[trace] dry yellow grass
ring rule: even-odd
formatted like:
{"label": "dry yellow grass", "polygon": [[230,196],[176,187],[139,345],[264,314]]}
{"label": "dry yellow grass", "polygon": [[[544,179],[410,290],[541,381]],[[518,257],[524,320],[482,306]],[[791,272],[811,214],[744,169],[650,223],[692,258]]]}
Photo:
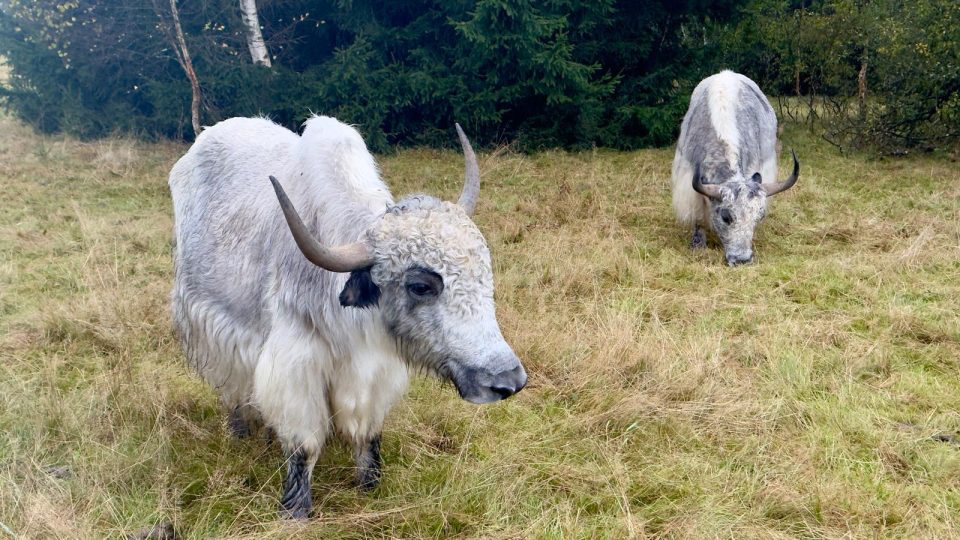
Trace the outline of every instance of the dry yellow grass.
{"label": "dry yellow grass", "polygon": [[[500,325],[531,373],[529,389],[505,402],[480,408],[459,401],[450,387],[420,380],[389,419],[384,436],[385,482],[371,495],[352,489],[349,452],[331,444],[317,469],[313,495],[320,514],[305,525],[276,520],[281,452],[263,441],[235,441],[228,436],[214,395],[185,368],[171,333],[168,315],[171,217],[165,174],[185,146],[148,145],[121,138],[85,143],[59,137],[40,137],[5,116],[0,119],[0,163],[5,174],[0,206],[0,538],[113,538],[168,519],[183,538],[456,537],[735,537],[739,538],[952,537],[960,528],[960,448],[948,438],[960,432],[960,205],[960,178],[956,164],[937,158],[883,161],[841,156],[797,130],[787,130],[785,147],[796,146],[804,167],[800,183],[776,202],[756,241],[758,265],[727,269],[716,246],[697,254],[687,250],[688,232],[674,225],[669,207],[670,150],[481,155],[484,184],[477,220],[493,249]],[[455,197],[462,161],[455,153],[413,149],[380,160],[395,194],[422,190]]]}

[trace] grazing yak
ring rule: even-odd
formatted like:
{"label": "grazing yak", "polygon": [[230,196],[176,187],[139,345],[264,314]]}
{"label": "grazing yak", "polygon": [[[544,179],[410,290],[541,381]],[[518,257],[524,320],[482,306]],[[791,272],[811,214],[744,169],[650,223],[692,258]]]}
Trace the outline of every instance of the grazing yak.
{"label": "grazing yak", "polygon": [[778,167],[777,119],[769,102],[756,84],[745,76],[729,71],[723,71],[700,82],[694,90],[688,110],[683,120],[672,169],[672,200],[677,219],[684,224],[693,226],[692,249],[702,248],[707,245],[703,227],[708,223],[722,243],[727,263],[731,266],[751,262],[753,255],[752,243],[755,228],[766,215],[767,198],[792,187],[799,177],[799,162],[793,153],[793,175],[781,182],[776,182]]}
{"label": "grazing yak", "polygon": [[326,438],[333,431],[353,447],[359,487],[372,490],[380,479],[380,434],[386,414],[408,387],[408,369],[433,373],[453,383],[462,398],[477,404],[505,399],[523,388],[528,378],[518,358],[503,337],[495,315],[493,277],[488,246],[470,217],[479,193],[479,168],[469,141],[457,126],[466,161],[465,185],[457,205],[426,195],[413,195],[395,202],[379,175],[375,162],[357,130],[330,117],[315,116],[306,122],[302,137],[265,119],[233,118],[204,130],[186,154],[174,166],[169,177],[175,216],[175,275],[172,293],[172,319],[188,361],[218,393],[231,414],[230,426],[238,436],[248,432],[250,421],[264,421],[278,436],[288,461],[280,509],[290,516],[303,519],[311,512],[310,475]]}

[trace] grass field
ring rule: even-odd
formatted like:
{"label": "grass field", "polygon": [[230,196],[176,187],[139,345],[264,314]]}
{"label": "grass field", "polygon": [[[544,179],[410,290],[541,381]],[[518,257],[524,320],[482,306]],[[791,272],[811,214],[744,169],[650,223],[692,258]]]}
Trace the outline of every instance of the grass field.
{"label": "grass field", "polygon": [[[880,161],[841,156],[800,129],[787,129],[783,148],[796,147],[804,169],[797,187],[777,198],[756,239],[757,264],[728,269],[717,246],[695,254],[687,249],[689,231],[674,224],[669,205],[670,150],[480,155],[484,185],[476,219],[493,249],[500,325],[531,374],[528,389],[507,401],[481,408],[459,401],[451,387],[420,379],[388,419],[384,435],[385,481],[370,495],[353,489],[350,452],[337,442],[327,446],[312,483],[318,514],[307,524],[277,519],[282,457],[278,447],[261,440],[232,440],[214,394],[187,370],[172,335],[167,300],[171,277],[171,207],[165,175],[185,145],[149,145],[119,138],[88,143],[60,137],[41,137],[6,116],[0,119],[0,396],[0,538],[108,538],[169,520],[180,538],[541,537],[793,538],[960,537],[960,302],[960,171],[944,157]],[[454,198],[460,185],[461,157],[453,152],[410,150],[380,160],[395,195],[423,190]]]}

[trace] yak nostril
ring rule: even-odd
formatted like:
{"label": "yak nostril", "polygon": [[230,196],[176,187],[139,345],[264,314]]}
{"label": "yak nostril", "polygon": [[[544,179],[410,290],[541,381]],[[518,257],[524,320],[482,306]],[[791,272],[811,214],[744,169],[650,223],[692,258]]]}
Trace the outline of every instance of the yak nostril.
{"label": "yak nostril", "polygon": [[527,383],[527,376],[521,365],[506,372],[501,373],[498,381],[493,384],[489,387],[490,391],[496,394],[501,399],[505,399],[515,394],[524,388]]}
{"label": "yak nostril", "polygon": [[494,386],[489,389],[500,397],[500,399],[505,399],[513,395],[517,390],[512,387],[500,386]]}
{"label": "yak nostril", "polygon": [[729,266],[735,266],[750,263],[752,260],[752,254],[745,257],[739,256],[727,257],[726,259]]}

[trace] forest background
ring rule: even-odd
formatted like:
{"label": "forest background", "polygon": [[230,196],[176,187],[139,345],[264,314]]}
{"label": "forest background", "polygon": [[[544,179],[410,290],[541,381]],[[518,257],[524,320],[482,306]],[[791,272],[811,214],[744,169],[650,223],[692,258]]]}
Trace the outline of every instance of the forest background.
{"label": "forest background", "polygon": [[383,152],[397,146],[452,146],[451,125],[459,121],[482,146],[513,143],[519,149],[611,147],[621,150],[672,144],[693,87],[705,76],[728,67],[752,77],[770,96],[779,96],[780,114],[808,123],[835,146],[897,155],[913,151],[955,150],[960,124],[960,3],[946,0],[723,0],[719,1],[513,0],[190,0],[0,0],[0,50],[11,74],[0,90],[1,103],[13,114],[43,132],[63,132],[86,139],[127,132],[143,138],[193,139],[196,127],[234,116],[264,115],[295,130],[311,112],[327,114],[357,125],[373,150]]}

